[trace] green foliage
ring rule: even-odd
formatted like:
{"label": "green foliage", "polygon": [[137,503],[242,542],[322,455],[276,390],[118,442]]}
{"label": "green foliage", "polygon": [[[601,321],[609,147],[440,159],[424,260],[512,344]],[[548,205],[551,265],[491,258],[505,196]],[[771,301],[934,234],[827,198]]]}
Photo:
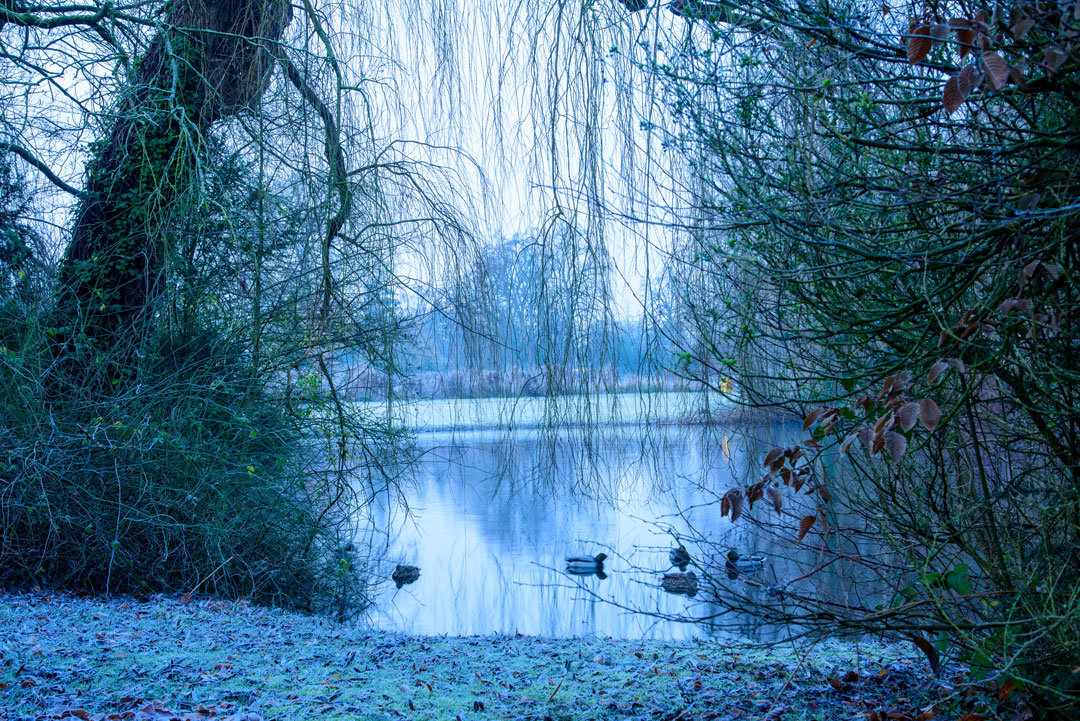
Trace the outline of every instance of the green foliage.
{"label": "green foliage", "polygon": [[109,399],[74,385],[63,389],[62,400],[44,399],[32,383],[48,340],[40,333],[29,335],[34,341],[8,350],[0,362],[0,417],[2,424],[0,482],[5,490],[0,508],[3,517],[0,559],[12,581],[79,587],[97,591],[199,590],[309,608],[327,607],[338,592],[341,572],[326,568],[329,550],[342,544],[342,519],[330,500],[317,494],[297,453],[301,438],[283,406],[253,376],[240,348],[209,329],[160,333],[143,343],[143,364],[131,389]]}
{"label": "green foliage", "polygon": [[26,221],[29,200],[26,195],[25,186],[8,156],[0,159],[0,303],[7,302],[15,296],[24,296],[28,292],[35,258],[34,248],[38,246],[38,238],[34,230]]}
{"label": "green foliage", "polygon": [[[165,216],[139,216],[149,179],[140,180],[128,217],[158,228],[163,254],[157,292],[143,307],[141,323],[124,334],[97,335],[88,326],[104,316],[67,315],[28,299],[10,298],[0,315],[0,564],[5,582],[81,588],[97,592],[203,591],[349,616],[367,606],[368,549],[355,549],[343,565],[340,552],[355,531],[350,512],[364,500],[368,452],[391,472],[397,450],[385,426],[373,419],[335,417],[317,371],[312,373],[303,334],[291,331],[304,321],[297,298],[308,291],[277,270],[290,260],[263,261],[264,272],[275,272],[275,313],[256,317],[243,278],[260,255],[284,254],[304,237],[302,214],[260,188],[250,167],[210,137],[200,160],[203,184],[184,189]],[[265,206],[290,220],[267,241],[258,209]],[[281,369],[302,366],[316,381],[298,393]],[[319,451],[322,444],[363,459],[346,464],[328,463]],[[125,233],[147,233],[124,224],[110,228],[120,245]],[[50,280],[47,268],[40,268],[42,285]],[[252,352],[257,334],[261,353]]]}

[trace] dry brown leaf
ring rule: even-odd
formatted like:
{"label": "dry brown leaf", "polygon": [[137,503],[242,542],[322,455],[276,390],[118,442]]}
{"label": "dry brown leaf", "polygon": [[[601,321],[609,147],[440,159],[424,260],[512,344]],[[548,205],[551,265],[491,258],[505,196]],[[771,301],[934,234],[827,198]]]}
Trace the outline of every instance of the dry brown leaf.
{"label": "dry brown leaf", "polygon": [[939,652],[922,634],[910,633],[908,634],[915,646],[926,655],[933,671],[935,675],[939,674],[941,668]]}
{"label": "dry brown leaf", "polygon": [[965,98],[959,89],[959,81],[957,76],[952,76],[945,83],[943,94],[943,104],[948,113],[951,114],[961,107]]}
{"label": "dry brown leaf", "polygon": [[927,375],[927,383],[933,385],[938,379],[948,368],[948,363],[943,359],[933,363]]}
{"label": "dry brown leaf", "polygon": [[928,398],[923,398],[919,403],[919,418],[922,424],[930,431],[934,431],[941,419],[941,412],[936,402]]}
{"label": "dry brown leaf", "polygon": [[741,491],[737,489],[731,489],[724,494],[721,503],[721,516],[727,515],[726,511],[730,511],[730,518],[733,523],[737,521],[743,513],[744,497]]}
{"label": "dry brown leaf", "polygon": [[960,59],[963,59],[974,47],[975,33],[973,29],[969,28],[957,29],[957,38],[959,45],[958,51]]}
{"label": "dry brown leaf", "polygon": [[900,408],[897,414],[897,419],[901,427],[905,431],[910,431],[914,426],[918,419],[918,403],[914,402],[909,402]]}
{"label": "dry brown leaf", "polygon": [[907,439],[902,435],[892,431],[884,433],[884,443],[886,448],[893,463],[899,463],[907,449]]}
{"label": "dry brown leaf", "polygon": [[871,449],[871,455],[876,455],[884,446],[885,441],[885,437],[883,433],[879,433],[875,435]]}
{"label": "dry brown leaf", "polygon": [[770,501],[772,502],[774,509],[779,516],[782,512],[782,495],[779,490],[774,487],[769,487],[765,492]]}
{"label": "dry brown leaf", "polygon": [[1031,18],[1024,16],[1013,24],[1010,29],[1013,36],[1016,40],[1022,39],[1031,29],[1035,23]]}
{"label": "dry brown leaf", "polygon": [[872,453],[872,446],[874,439],[874,434],[870,428],[864,426],[858,430],[858,436],[867,453]]}
{"label": "dry brown leaf", "polygon": [[912,31],[908,41],[906,52],[908,60],[910,64],[916,64],[920,62],[928,55],[932,48],[933,44],[933,40],[930,34],[930,27],[925,24],[916,28]]}
{"label": "dry brown leaf", "polygon": [[966,65],[957,76],[957,87],[963,99],[966,99],[976,85],[975,80],[975,70],[973,65]]}
{"label": "dry brown leaf", "polygon": [[778,460],[782,460],[784,452],[781,448],[773,448],[766,456],[763,465],[765,467],[770,467]]}
{"label": "dry brown leaf", "polygon": [[851,445],[859,436],[860,431],[856,430],[851,432],[843,441],[840,446],[840,451],[841,455],[845,454]]}
{"label": "dry brown leaf", "polygon": [[812,515],[807,515],[800,520],[797,538],[797,542],[801,542],[814,524],[816,520],[816,516]]}
{"label": "dry brown leaf", "polygon": [[1052,71],[1057,70],[1064,62],[1068,58],[1068,54],[1064,50],[1057,46],[1051,46],[1045,51],[1043,65]]}
{"label": "dry brown leaf", "polygon": [[875,434],[879,434],[883,431],[890,429],[893,425],[894,421],[893,413],[889,412],[879,418],[873,429]]}
{"label": "dry brown leaf", "polygon": [[808,413],[804,419],[802,427],[804,431],[808,429],[821,417],[824,409],[816,408]]}
{"label": "dry brown leaf", "polygon": [[990,85],[993,90],[1000,90],[1006,85],[1009,75],[1009,66],[1002,57],[995,52],[991,51],[985,51],[982,56],[982,63],[989,79]]}
{"label": "dry brown leaf", "polygon": [[766,481],[762,481],[747,488],[746,493],[746,499],[750,508],[752,508],[754,502],[761,499],[764,495],[763,488]]}

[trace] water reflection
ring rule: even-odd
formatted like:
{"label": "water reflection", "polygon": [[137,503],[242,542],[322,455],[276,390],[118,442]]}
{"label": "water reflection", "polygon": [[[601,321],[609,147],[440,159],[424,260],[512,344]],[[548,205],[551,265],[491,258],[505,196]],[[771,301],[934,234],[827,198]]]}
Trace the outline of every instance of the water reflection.
{"label": "water reflection", "polygon": [[[717,614],[706,601],[716,592],[715,581],[679,572],[678,530],[691,527],[743,555],[782,564],[767,542],[751,535],[747,524],[733,524],[712,505],[717,491],[755,475],[764,447],[789,442],[797,429],[768,428],[769,437],[733,436],[715,428],[648,428],[646,454],[641,434],[627,429],[592,442],[591,457],[583,460],[571,438],[555,444],[535,433],[434,436],[419,439],[425,452],[406,494],[410,501],[410,514],[404,514],[393,499],[378,498],[373,510],[375,522],[390,530],[386,564],[418,565],[422,574],[416,584],[386,589],[373,618],[378,626],[415,634],[469,634],[519,633],[554,636],[607,635],[618,637],[683,638],[710,632],[733,622],[751,632],[753,619],[716,619],[712,624],[682,624],[629,611],[638,608],[662,617],[689,613],[701,619]],[[600,553],[603,563],[585,568]]]}

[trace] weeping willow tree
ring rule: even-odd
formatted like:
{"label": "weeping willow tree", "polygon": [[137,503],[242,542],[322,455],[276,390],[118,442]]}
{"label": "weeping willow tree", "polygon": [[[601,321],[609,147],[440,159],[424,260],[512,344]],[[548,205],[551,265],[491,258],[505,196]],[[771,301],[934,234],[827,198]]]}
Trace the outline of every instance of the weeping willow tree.
{"label": "weeping willow tree", "polygon": [[[408,245],[468,244],[469,233],[445,198],[446,176],[387,132],[379,112],[395,102],[366,58],[388,33],[383,12],[271,2],[148,2],[125,5],[4,5],[0,30],[5,161],[38,182],[31,194],[41,236],[31,260],[11,257],[16,281],[37,283],[51,299],[5,300],[3,374],[0,559],[7,575],[24,582],[72,585],[101,591],[169,589],[215,592],[346,612],[363,605],[377,550],[354,544],[357,518],[373,494],[394,483],[407,458],[405,435],[385,406],[355,403],[368,366],[395,377],[402,327],[394,260]],[[64,214],[66,198],[73,219],[68,230],[50,230],[44,220]],[[27,223],[5,222],[6,240]],[[371,33],[332,30],[341,22]]]}

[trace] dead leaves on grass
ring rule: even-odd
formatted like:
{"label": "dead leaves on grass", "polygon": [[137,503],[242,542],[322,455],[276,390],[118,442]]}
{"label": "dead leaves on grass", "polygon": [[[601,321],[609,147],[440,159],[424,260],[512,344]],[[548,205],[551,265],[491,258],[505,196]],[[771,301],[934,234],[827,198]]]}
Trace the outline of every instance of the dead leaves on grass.
{"label": "dead leaves on grass", "polygon": [[220,721],[262,721],[262,716],[258,714],[239,710],[235,704],[227,702],[205,705],[180,704],[189,707],[185,711],[176,711],[167,706],[168,699],[153,700],[131,697],[124,697],[117,702],[118,710],[105,712],[90,713],[80,708],[56,708],[35,717],[37,721],[44,721],[58,719],[80,719],[84,721],[203,721],[209,719]]}

